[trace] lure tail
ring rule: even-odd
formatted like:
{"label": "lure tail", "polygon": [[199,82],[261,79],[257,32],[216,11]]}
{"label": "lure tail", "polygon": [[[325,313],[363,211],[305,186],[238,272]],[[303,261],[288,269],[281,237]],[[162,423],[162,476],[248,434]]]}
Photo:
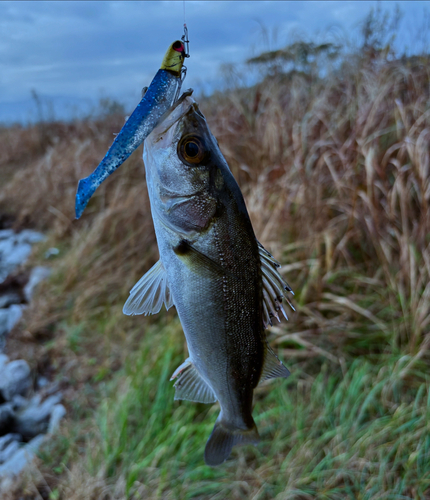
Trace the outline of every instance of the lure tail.
{"label": "lure tail", "polygon": [[75,206],[75,210],[76,218],[79,219],[83,212],[89,200],[90,199],[100,183],[94,182],[94,172],[89,176],[78,181],[78,186],[76,195]]}
{"label": "lure tail", "polygon": [[224,462],[229,456],[232,450],[233,446],[238,445],[252,444],[256,445],[260,440],[257,428],[254,421],[249,429],[244,429],[236,428],[223,421],[218,419],[210,436],[206,445],[204,456],[206,464],[212,466],[217,466]]}

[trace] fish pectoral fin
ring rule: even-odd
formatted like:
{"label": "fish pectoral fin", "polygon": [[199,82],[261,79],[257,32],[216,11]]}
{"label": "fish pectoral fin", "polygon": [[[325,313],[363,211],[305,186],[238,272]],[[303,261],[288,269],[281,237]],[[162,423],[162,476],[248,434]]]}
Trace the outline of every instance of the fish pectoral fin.
{"label": "fish pectoral fin", "polygon": [[219,264],[192,246],[190,242],[184,239],[179,242],[179,244],[173,248],[174,252],[179,258],[187,263],[191,270],[198,274],[209,277],[212,277],[214,274],[219,276],[232,275]]}
{"label": "fish pectoral fin", "polygon": [[159,260],[136,284],[130,292],[130,295],[123,308],[123,313],[127,315],[154,314],[159,313],[164,302],[167,310],[173,305],[173,301],[168,282],[167,275],[161,260]]}
{"label": "fish pectoral fin", "polygon": [[177,368],[173,374],[170,380],[172,380],[179,376],[179,377],[174,386],[175,388],[175,400],[186,400],[203,403],[213,403],[217,401],[217,399],[213,391],[209,386],[202,378],[189,358]]}
{"label": "fish pectoral fin", "polygon": [[276,318],[280,322],[279,312],[288,320],[288,318],[283,306],[282,301],[284,299],[294,311],[295,309],[287,296],[287,292],[294,294],[291,288],[281,275],[278,270],[281,266],[263,246],[257,241],[258,245],[261,265],[263,288],[263,322],[265,327],[272,326],[272,318]]}
{"label": "fish pectoral fin", "polygon": [[267,346],[266,354],[263,366],[262,374],[259,383],[265,380],[272,378],[277,378],[279,377],[286,378],[290,375],[289,371],[278,358],[271,348]]}

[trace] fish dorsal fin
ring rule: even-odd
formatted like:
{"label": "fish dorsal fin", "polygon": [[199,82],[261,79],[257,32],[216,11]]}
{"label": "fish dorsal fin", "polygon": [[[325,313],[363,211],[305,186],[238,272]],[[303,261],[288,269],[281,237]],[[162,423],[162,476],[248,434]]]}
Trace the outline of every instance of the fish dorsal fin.
{"label": "fish dorsal fin", "polygon": [[189,358],[178,367],[173,374],[170,380],[172,380],[179,376],[179,377],[174,386],[175,388],[175,400],[187,400],[195,402],[208,403],[213,403],[217,401],[217,399],[213,391],[209,386],[202,378]]}
{"label": "fish dorsal fin", "polygon": [[267,348],[261,377],[259,382],[272,378],[277,378],[279,377],[286,378],[290,375],[289,371],[278,358],[271,348],[268,345]]}
{"label": "fish dorsal fin", "polygon": [[167,310],[173,305],[173,301],[169,287],[167,275],[161,260],[159,260],[136,284],[130,292],[130,295],[123,308],[123,313],[127,315],[154,314],[159,313],[164,302]]}
{"label": "fish dorsal fin", "polygon": [[265,327],[272,326],[272,318],[276,318],[280,322],[279,312],[281,312],[288,321],[288,318],[283,306],[282,301],[284,299],[294,311],[295,310],[287,295],[287,292],[294,294],[291,288],[281,275],[278,270],[281,266],[265,248],[258,242],[263,282],[263,321]]}

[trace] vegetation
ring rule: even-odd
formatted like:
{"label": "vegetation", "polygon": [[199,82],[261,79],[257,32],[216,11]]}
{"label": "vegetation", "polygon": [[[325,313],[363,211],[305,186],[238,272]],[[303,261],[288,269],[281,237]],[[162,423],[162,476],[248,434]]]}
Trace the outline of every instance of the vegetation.
{"label": "vegetation", "polygon": [[215,469],[204,466],[203,449],[219,409],[215,406],[174,401],[170,375],[186,356],[186,345],[174,309],[154,317],[124,317],[121,310],[132,286],[158,258],[139,150],[99,188],[80,221],[72,220],[77,181],[91,172],[103,156],[123,122],[121,114],[69,124],[44,124],[43,136],[39,127],[1,129],[0,171],[8,181],[0,195],[0,212],[14,215],[16,227],[30,225],[49,232],[49,241],[41,245],[33,260],[39,263],[48,247],[57,246],[61,255],[51,262],[55,271],[8,342],[9,355],[32,360],[34,369],[59,382],[69,411],[60,436],[43,450],[35,467],[11,493],[11,498],[78,499],[345,499],[430,499],[430,219],[430,76],[427,56],[397,59],[368,35],[366,48],[342,58],[325,76],[277,70],[252,88],[234,90],[205,99],[200,105],[244,194],[257,236],[284,266],[280,268],[295,291],[296,310],[288,322],[270,329],[270,340],[293,375],[286,381],[272,380],[256,390],[254,415],[263,439],[258,447],[237,448],[228,463]]}

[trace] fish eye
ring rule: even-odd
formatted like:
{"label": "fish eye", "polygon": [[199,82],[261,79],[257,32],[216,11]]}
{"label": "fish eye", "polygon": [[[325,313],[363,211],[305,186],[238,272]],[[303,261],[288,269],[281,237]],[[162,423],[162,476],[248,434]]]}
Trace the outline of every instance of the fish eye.
{"label": "fish eye", "polygon": [[185,136],[180,142],[178,146],[178,151],[179,155],[184,162],[190,164],[196,164],[201,162],[205,156],[206,151],[200,138],[195,136]]}
{"label": "fish eye", "polygon": [[196,142],[190,141],[186,143],[184,148],[185,154],[190,158],[196,158],[199,152],[199,146]]}

